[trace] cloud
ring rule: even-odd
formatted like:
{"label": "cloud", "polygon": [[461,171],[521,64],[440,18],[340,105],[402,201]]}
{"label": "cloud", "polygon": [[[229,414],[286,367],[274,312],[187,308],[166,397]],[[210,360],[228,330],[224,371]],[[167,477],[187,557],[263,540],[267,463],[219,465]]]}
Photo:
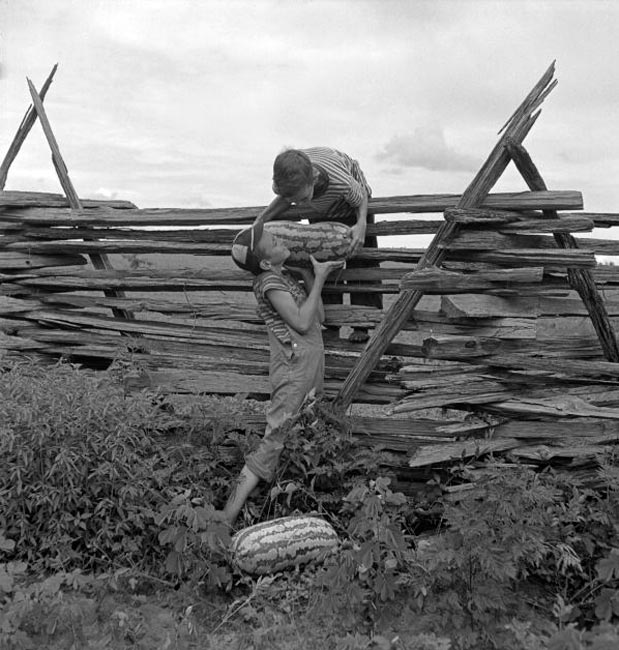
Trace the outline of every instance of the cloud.
{"label": "cloud", "polygon": [[125,198],[120,196],[118,191],[103,187],[100,187],[92,194],[92,198],[100,199],[105,200],[113,200],[121,198]]}
{"label": "cloud", "polygon": [[460,152],[448,145],[442,128],[437,125],[429,125],[421,127],[417,127],[412,134],[398,135],[393,136],[376,156],[379,161],[386,161],[404,167],[417,167],[435,171],[475,171],[478,165],[477,159]]}

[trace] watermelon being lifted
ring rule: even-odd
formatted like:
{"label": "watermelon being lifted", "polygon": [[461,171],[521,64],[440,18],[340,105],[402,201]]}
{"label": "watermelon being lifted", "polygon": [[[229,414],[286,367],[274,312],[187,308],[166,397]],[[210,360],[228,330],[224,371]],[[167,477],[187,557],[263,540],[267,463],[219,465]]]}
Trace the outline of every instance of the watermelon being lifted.
{"label": "watermelon being lifted", "polygon": [[316,516],[304,516],[282,517],[254,525],[238,531],[232,538],[231,547],[232,559],[239,569],[248,573],[263,575],[289,569],[323,559],[338,547],[339,539],[335,530],[328,522]]}
{"label": "watermelon being lifted", "polygon": [[271,221],[264,224],[264,229],[280,240],[290,251],[290,256],[287,263],[303,266],[311,265],[310,255],[314,256],[318,261],[328,261],[345,259],[350,255],[351,249],[352,232],[351,228],[338,222],[322,222],[311,224],[289,221]]}

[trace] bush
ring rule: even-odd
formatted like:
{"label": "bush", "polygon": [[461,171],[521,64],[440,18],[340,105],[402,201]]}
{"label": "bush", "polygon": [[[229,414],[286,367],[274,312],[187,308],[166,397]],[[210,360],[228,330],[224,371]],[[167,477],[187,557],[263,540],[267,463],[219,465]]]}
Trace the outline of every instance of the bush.
{"label": "bush", "polygon": [[[401,605],[419,624],[418,647],[443,647],[448,633],[455,648],[495,646],[530,650],[615,647],[617,634],[612,626],[619,618],[619,479],[611,466],[605,493],[579,486],[553,473],[503,465],[487,466],[484,479],[452,501],[447,494],[440,503],[443,522],[429,545],[415,552],[411,529],[417,526],[412,499],[392,490],[389,475],[382,476],[383,455],[358,444],[343,420],[330,411],[327,403],[310,400],[293,424],[274,486],[263,486],[263,496],[270,492],[269,511],[246,512],[247,524],[298,511],[318,511],[332,522],[343,540],[340,550],[321,566],[288,575],[281,603],[298,612],[311,605],[325,621],[323,609],[352,631],[360,621],[374,628],[383,614],[390,615]],[[229,534],[217,511],[243,463],[243,455],[258,441],[246,418],[264,406],[239,397],[196,396],[171,399],[150,391],[127,395],[115,372],[89,372],[65,363],[45,367],[19,361],[0,372],[0,553],[0,633],[15,642],[33,620],[50,620],[66,614],[70,623],[82,614],[63,610],[61,591],[87,580],[85,573],[171,575],[192,585],[235,587],[225,550]],[[400,647],[393,641],[364,629],[340,638],[341,647]],[[246,576],[235,585],[252,585],[252,579]],[[299,575],[304,581],[295,592]]]}
{"label": "bush", "polygon": [[[222,497],[231,470],[222,463],[215,447],[222,437],[209,435],[206,423],[195,418],[181,419],[162,408],[160,396],[146,392],[126,395],[121,385],[107,372],[91,373],[66,363],[43,367],[21,361],[0,374],[0,457],[0,531],[15,544],[9,557],[26,562],[34,570],[68,571],[77,567],[86,571],[109,570],[122,566],[151,568],[156,571],[162,566],[164,549],[157,539],[161,530],[159,512],[189,489],[207,505]],[[197,435],[198,430],[202,431],[201,445],[189,444],[188,439]],[[237,402],[229,411],[240,413]]]}
{"label": "bush", "polygon": [[[413,573],[413,585],[421,610],[460,632],[455,638],[459,647],[478,646],[495,635],[501,621],[505,625],[524,604],[523,593],[530,596],[529,606],[533,605],[541,617],[555,621],[558,628],[575,623],[589,627],[597,621],[608,621],[619,616],[619,553],[616,548],[619,541],[616,492],[610,488],[606,496],[575,487],[567,480],[550,472],[537,473],[527,468],[507,467],[496,464],[491,470],[487,479],[456,503],[447,501],[444,508],[445,528],[419,556],[419,571]],[[567,638],[571,633],[567,629],[555,638]]]}
{"label": "bush", "polygon": [[[381,465],[387,456],[376,447],[362,446],[351,433],[349,420],[333,410],[331,404],[324,399],[316,399],[310,396],[296,417],[287,425],[289,430],[275,478],[275,484],[270,492],[272,510],[270,516],[284,516],[298,511],[307,512],[311,511],[333,516],[339,516],[342,504],[350,490],[362,480],[375,478],[384,469]],[[344,522],[342,530],[347,528]]]}

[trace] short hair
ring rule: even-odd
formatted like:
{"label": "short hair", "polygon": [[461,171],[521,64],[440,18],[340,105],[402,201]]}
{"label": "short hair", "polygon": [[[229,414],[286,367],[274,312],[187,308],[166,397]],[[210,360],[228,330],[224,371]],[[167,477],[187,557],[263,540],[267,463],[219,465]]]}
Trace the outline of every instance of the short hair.
{"label": "short hair", "polygon": [[288,149],[279,154],[275,159],[273,167],[273,191],[277,194],[283,197],[287,197],[291,196],[309,184],[313,182],[313,170],[311,162],[308,156],[302,151],[294,149]]}

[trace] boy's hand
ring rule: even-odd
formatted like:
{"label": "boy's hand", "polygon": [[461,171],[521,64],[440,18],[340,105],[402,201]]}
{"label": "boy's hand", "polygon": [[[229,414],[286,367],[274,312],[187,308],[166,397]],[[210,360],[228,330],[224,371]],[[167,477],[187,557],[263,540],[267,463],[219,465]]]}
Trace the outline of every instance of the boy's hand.
{"label": "boy's hand", "polygon": [[356,223],[351,229],[351,254],[357,253],[364,243],[366,234],[366,223]]}
{"label": "boy's hand", "polygon": [[339,269],[344,268],[345,264],[345,260],[334,260],[330,261],[320,262],[313,256],[310,256],[314,271],[314,274],[316,278],[320,277],[324,279],[333,271]]}
{"label": "boy's hand", "polygon": [[289,264],[284,263],[284,267],[291,272],[295,273],[303,277],[308,275],[312,275],[312,270],[308,267],[299,266],[295,265]]}
{"label": "boy's hand", "polygon": [[311,286],[314,279],[314,275],[311,268],[305,267],[288,265],[284,265],[288,270],[297,276],[304,282],[306,286]]}

